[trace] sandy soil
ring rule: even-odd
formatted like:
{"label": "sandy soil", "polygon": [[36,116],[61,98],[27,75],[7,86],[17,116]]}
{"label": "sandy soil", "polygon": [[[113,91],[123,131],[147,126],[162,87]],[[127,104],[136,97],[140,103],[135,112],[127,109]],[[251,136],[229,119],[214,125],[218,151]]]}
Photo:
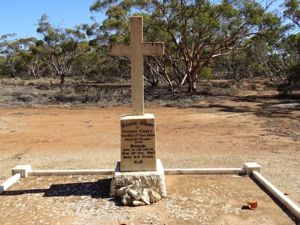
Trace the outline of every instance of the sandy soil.
{"label": "sandy soil", "polygon": [[[162,107],[151,104],[147,106],[146,111],[155,114],[157,119],[157,143],[158,155],[165,167],[171,168],[206,167],[241,167],[243,162],[255,161],[262,165],[264,175],[281,190],[287,194],[291,199],[300,204],[300,107],[299,100],[276,99],[265,97],[261,98],[253,97],[219,98],[213,98],[192,103],[190,107]],[[51,107],[20,108],[4,108],[0,110],[0,182],[9,177],[11,168],[18,164],[31,164],[35,169],[108,168],[113,168],[119,157],[120,132],[119,123],[120,115],[130,112],[129,107],[110,107],[106,108],[88,107],[63,108]]]}
{"label": "sandy soil", "polygon": [[[167,176],[168,196],[156,204],[142,207],[121,207],[119,202],[111,199],[108,192],[110,180],[104,177],[94,176],[40,177],[31,177],[21,181],[3,195],[0,195],[0,216],[1,224],[7,225],[12,224],[95,224],[116,225],[125,224],[146,225],[173,224],[230,225],[234,224],[253,225],[290,225],[294,224],[288,216],[284,214],[278,206],[247,177],[219,175],[208,176]],[[244,207],[249,198],[258,200],[258,209],[250,210]]]}

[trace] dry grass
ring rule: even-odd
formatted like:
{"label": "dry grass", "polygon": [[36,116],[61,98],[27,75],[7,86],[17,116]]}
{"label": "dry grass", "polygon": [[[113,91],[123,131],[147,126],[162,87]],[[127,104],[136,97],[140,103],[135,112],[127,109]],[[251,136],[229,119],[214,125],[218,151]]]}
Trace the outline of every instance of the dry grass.
{"label": "dry grass", "polygon": [[25,105],[70,104],[92,104],[113,105],[117,105],[121,103],[125,103],[129,99],[130,89],[127,85],[108,85],[83,82],[84,81],[67,80],[66,84],[62,87],[59,84],[57,80],[50,78],[45,78],[41,79],[30,80],[10,79],[4,79],[0,80],[0,106]]}
{"label": "dry grass", "polygon": [[[122,83],[95,83],[82,80],[77,80],[67,79],[65,85],[61,87],[58,80],[53,78],[46,78],[26,80],[16,79],[6,79],[0,79],[0,106],[6,106],[21,105],[25,106],[40,105],[58,105],[62,104],[81,105],[92,105],[107,106],[123,104],[130,104],[130,85]],[[271,90],[270,82],[263,80],[246,81],[240,84],[235,84],[229,80],[201,80],[198,84],[197,93],[187,93],[183,92],[177,93],[170,92],[166,87],[153,88],[149,86],[145,86],[145,98],[147,102],[151,102],[155,104],[164,105],[189,106],[200,101],[204,98],[212,98],[221,96],[232,97],[240,96],[243,91],[248,91],[247,94],[256,93],[261,90],[262,94],[266,89]],[[273,93],[277,93],[274,87]]]}

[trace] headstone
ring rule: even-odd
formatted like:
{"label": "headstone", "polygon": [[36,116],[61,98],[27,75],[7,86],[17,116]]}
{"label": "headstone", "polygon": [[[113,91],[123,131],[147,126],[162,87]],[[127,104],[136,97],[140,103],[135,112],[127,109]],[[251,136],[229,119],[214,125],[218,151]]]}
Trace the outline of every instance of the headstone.
{"label": "headstone", "polygon": [[[166,196],[166,189],[164,171],[161,161],[156,158],[156,143],[155,118],[153,114],[144,114],[144,56],[160,56],[164,54],[164,44],[160,42],[143,42],[143,17],[130,17],[130,44],[128,45],[114,43],[110,47],[109,54],[115,56],[126,56],[130,58],[131,62],[131,87],[132,109],[132,114],[121,116],[121,160],[117,164],[114,176],[111,185],[111,195],[122,198],[122,204],[135,206],[153,203],[148,199],[159,199],[159,196]],[[138,193],[134,197],[132,193]]]}
{"label": "headstone", "polygon": [[121,118],[121,164],[120,171],[143,171],[156,170],[156,152],[155,129],[155,118],[153,114],[144,114],[144,56],[159,56],[164,54],[164,44],[160,42],[143,42],[143,17],[130,17],[130,45],[118,44],[115,43],[110,46],[109,54],[115,56],[126,56],[130,57],[131,63],[131,87],[132,109],[132,114],[123,116]]}

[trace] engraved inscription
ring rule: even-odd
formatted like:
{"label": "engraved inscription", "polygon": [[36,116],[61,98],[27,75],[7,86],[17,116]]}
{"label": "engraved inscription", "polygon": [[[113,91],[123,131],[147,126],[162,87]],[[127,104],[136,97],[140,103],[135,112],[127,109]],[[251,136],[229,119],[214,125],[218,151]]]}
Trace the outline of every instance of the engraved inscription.
{"label": "engraved inscription", "polygon": [[122,121],[121,126],[121,143],[122,147],[121,156],[121,164],[126,165],[125,167],[129,166],[131,168],[142,169],[146,169],[149,167],[155,170],[155,164],[156,160],[155,149],[155,129],[154,120],[148,119],[140,119],[136,120],[130,120]]}
{"label": "engraved inscription", "polygon": [[154,131],[153,126],[155,125],[144,120],[143,120],[138,121],[122,122],[122,137],[124,142],[128,142],[129,143],[128,148],[124,148],[122,152],[122,158],[127,159],[134,159],[133,162],[135,164],[142,164],[144,159],[151,159],[155,158],[154,146],[149,146],[148,147],[147,142],[151,141],[154,137]]}

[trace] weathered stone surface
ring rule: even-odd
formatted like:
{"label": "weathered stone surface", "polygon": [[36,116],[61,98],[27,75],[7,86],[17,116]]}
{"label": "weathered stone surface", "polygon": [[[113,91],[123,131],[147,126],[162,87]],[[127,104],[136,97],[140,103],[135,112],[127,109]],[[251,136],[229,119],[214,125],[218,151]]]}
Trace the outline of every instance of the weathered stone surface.
{"label": "weathered stone surface", "polygon": [[151,204],[150,203],[150,198],[148,192],[149,194],[149,189],[144,189],[142,192],[141,197],[141,201],[142,201],[147,205]]}
{"label": "weathered stone surface", "polygon": [[133,114],[138,115],[144,115],[144,77],[143,79],[144,71],[144,56],[160,56],[164,54],[164,44],[160,42],[143,42],[143,17],[134,17],[130,17],[130,45],[121,44],[115,43],[111,45],[108,51],[110,55],[119,56],[129,56],[131,60],[131,77],[132,103],[132,108]]}
{"label": "weathered stone surface", "polygon": [[134,190],[136,186],[131,185],[127,187],[122,187],[116,191],[116,197],[120,198],[123,205],[126,206],[134,206],[149,205],[158,202],[161,198],[161,197],[156,191],[147,188],[143,189],[138,188],[138,190]]}
{"label": "weathered stone surface", "polygon": [[123,187],[117,190],[116,191],[116,195],[117,197],[121,197],[125,194],[127,189],[129,188],[127,187]]}
{"label": "weathered stone surface", "polygon": [[[162,177],[154,175],[152,175],[147,176],[138,176],[126,177],[124,176],[116,178],[115,179],[114,185],[111,189],[112,196],[118,196],[122,195],[122,191],[124,195],[126,188],[124,190],[124,187],[132,186],[135,190],[139,192],[143,189],[145,188],[152,189],[162,195],[164,192],[164,188],[163,180],[161,180],[165,177]],[[135,185],[134,184],[134,183],[138,183],[140,180],[141,184]],[[134,195],[134,192],[130,194]]]}
{"label": "weathered stone surface", "polygon": [[137,192],[142,193],[143,189],[150,189],[156,192],[162,196],[166,196],[166,188],[164,170],[160,160],[157,160],[157,171],[141,172],[120,172],[119,167],[119,161],[117,165],[116,171],[111,183],[111,188],[110,192],[111,196],[117,197],[121,195],[124,190],[129,187]]}
{"label": "weathered stone surface", "polygon": [[133,189],[128,189],[127,193],[131,196],[132,199],[136,200],[140,200],[141,198],[141,194],[137,191]]}
{"label": "weathered stone surface", "polygon": [[132,200],[130,196],[128,196],[130,195],[126,193],[122,196],[122,200],[121,200],[123,205],[127,206],[132,205]]}
{"label": "weathered stone surface", "polygon": [[152,204],[157,202],[161,199],[161,195],[155,191],[151,189],[148,191],[150,203]]}
{"label": "weathered stone surface", "polygon": [[156,171],[156,151],[155,128],[155,118],[153,114],[145,114],[143,115],[126,115],[121,117],[121,159],[120,170],[124,172],[141,171]]}
{"label": "weathered stone surface", "polygon": [[110,189],[110,193],[112,197],[120,198],[123,205],[130,206],[134,206],[147,205],[158,202],[162,197],[166,196],[166,188],[164,170],[160,160],[157,160],[157,171],[139,172],[120,172],[120,163],[118,162],[114,176],[112,180]]}
{"label": "weathered stone surface", "polygon": [[136,200],[135,199],[132,203],[132,206],[143,206],[146,204],[144,202]]}

